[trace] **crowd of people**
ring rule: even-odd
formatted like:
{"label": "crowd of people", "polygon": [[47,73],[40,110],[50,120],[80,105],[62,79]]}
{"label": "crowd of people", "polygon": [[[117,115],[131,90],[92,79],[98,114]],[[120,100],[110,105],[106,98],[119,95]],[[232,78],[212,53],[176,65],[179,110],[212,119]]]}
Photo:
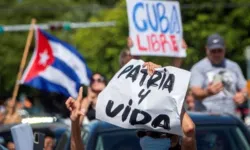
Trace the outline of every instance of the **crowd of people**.
{"label": "crowd of people", "polygon": [[[225,40],[218,34],[212,34],[207,38],[207,42],[205,46],[206,56],[205,58],[198,62],[192,67],[191,72],[190,87],[186,95],[185,102],[185,110],[194,111],[216,113],[228,113],[236,115],[236,108],[247,100],[247,94],[246,81],[238,64],[229,59],[225,58],[226,50]],[[183,108],[182,121],[182,129],[184,133],[181,146],[177,141],[174,145],[173,142],[179,139],[178,136],[173,135],[171,136],[158,136],[159,138],[150,138],[153,134],[149,134],[153,131],[138,131],[137,133],[140,138],[140,143],[143,150],[158,149],[163,149],[167,147],[170,149],[190,149],[188,150],[196,149],[195,134],[195,126]],[[81,118],[89,118],[89,110],[93,109],[96,101],[92,104],[91,100],[82,99],[80,95],[76,101],[69,97],[66,103],[67,107],[71,113],[72,131],[71,146],[72,150],[80,149],[84,149],[83,143],[81,142],[80,131]],[[120,54],[119,59],[120,67],[124,66],[129,61],[132,59],[138,59],[139,57],[130,55],[129,48],[133,46],[132,40],[128,39],[128,49],[123,50]],[[181,67],[182,59],[180,58],[174,58],[172,65],[176,67]],[[145,65],[152,69],[160,66],[150,62]],[[182,45],[186,50],[187,46],[184,39]],[[91,82],[90,88],[97,83]],[[104,83],[98,83],[100,86],[104,87]],[[99,80],[101,81],[102,77],[99,73]],[[146,137],[140,136],[140,134],[146,135]],[[93,81],[98,79],[93,77]],[[94,94],[98,95],[99,91]],[[156,133],[161,135],[164,133]],[[148,72],[153,71],[148,69]],[[80,90],[79,94],[81,94]]]}
{"label": "crowd of people", "polygon": [[[219,113],[225,113],[236,114],[236,108],[241,105],[246,101],[248,97],[247,90],[246,81],[240,68],[237,63],[225,57],[226,53],[226,47],[224,39],[218,34],[216,33],[209,36],[206,43],[205,47],[206,57],[194,64],[190,71],[191,73],[190,86],[186,96],[185,105],[187,110],[192,111],[206,112]],[[122,52],[120,56],[120,63],[123,64],[128,60],[134,58],[139,58],[130,55],[128,48],[127,50]],[[182,58],[174,58],[171,65],[180,68],[183,60]],[[182,48],[186,49],[188,47],[184,39],[182,42]],[[129,38],[128,43],[128,47],[134,46]]]}
{"label": "crowd of people", "polygon": [[22,118],[24,118],[28,117],[33,114],[37,112],[41,113],[33,103],[35,103],[28,97],[23,97],[21,101],[15,101],[11,98],[7,98],[5,101],[1,101],[0,108],[0,125],[3,124],[14,124],[21,123]]}
{"label": "crowd of people", "polygon": [[[23,97],[25,98],[21,101],[16,101],[18,102],[13,101],[13,99],[9,98],[3,103],[1,103],[0,108],[0,125],[17,124],[21,123],[22,119],[28,117],[36,112],[36,107],[33,107],[33,102],[27,97]],[[53,150],[55,147],[55,134],[48,130],[43,133],[45,135],[44,140],[44,150]],[[4,147],[0,144],[0,149],[3,150],[15,150],[16,148],[14,143],[13,138],[9,138],[11,139],[4,139],[6,140],[5,143],[6,148]]]}
{"label": "crowd of people", "polygon": [[[238,64],[227,58],[225,58],[226,50],[225,40],[218,34],[212,34],[207,39],[205,47],[206,57],[194,64],[191,70],[191,76],[189,88],[186,95],[184,107],[181,116],[181,124],[184,135],[182,138],[175,135],[160,133],[158,132],[160,139],[154,138],[147,139],[147,138],[157,134],[152,134],[152,131],[138,131],[137,133],[140,138],[140,142],[141,146],[144,150],[148,150],[153,144],[155,149],[160,149],[169,146],[169,149],[187,149],[189,150],[196,149],[195,130],[195,125],[186,112],[186,110],[191,111],[218,113],[228,113],[236,115],[236,108],[244,103],[248,98],[246,85],[246,81]],[[70,97],[66,102],[66,106],[70,112],[71,128],[72,135],[71,138],[71,149],[74,150],[84,149],[84,145],[81,141],[81,137],[80,133],[82,123],[87,123],[90,121],[95,120],[97,98],[99,93],[106,87],[108,80],[100,73],[94,73],[91,78],[91,82],[87,90],[87,96],[82,98],[83,89],[79,89],[79,94],[76,100]],[[26,114],[24,110],[29,111],[32,107],[32,103],[26,100],[25,105],[18,106],[18,103],[14,103],[12,99],[8,99],[4,104],[0,106],[0,124],[19,123],[21,122],[22,115]],[[120,54],[119,59],[120,68],[132,59],[141,59],[137,56],[132,56],[129,49],[133,46],[133,42],[128,37],[128,48],[124,49]],[[148,69],[149,74],[153,73],[155,68],[161,67],[161,66],[148,61],[145,65]],[[172,64],[170,65],[181,68],[183,58],[173,58]],[[182,42],[182,48],[187,49],[187,45],[184,39]],[[157,144],[158,140],[162,140],[163,144]],[[181,138],[182,143],[178,142]],[[140,135],[147,135],[146,137]]]}

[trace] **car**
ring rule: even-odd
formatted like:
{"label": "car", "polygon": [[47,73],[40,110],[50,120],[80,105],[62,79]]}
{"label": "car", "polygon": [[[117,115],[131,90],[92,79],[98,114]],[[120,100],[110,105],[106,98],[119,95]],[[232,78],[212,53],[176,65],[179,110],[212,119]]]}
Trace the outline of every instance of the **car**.
{"label": "car", "polygon": [[[205,113],[189,112],[190,116],[196,125],[196,133],[197,149],[200,150],[250,150],[250,134],[247,128],[241,120],[234,116],[229,114],[217,114]],[[82,128],[82,140],[87,150],[141,150],[139,143],[139,139],[136,135],[136,130],[132,129],[125,129],[112,125],[108,123],[96,120],[91,122],[87,125]],[[65,150],[69,148],[70,131],[62,137],[64,137],[63,145],[60,146],[61,150]]]}
{"label": "car", "polygon": [[[68,126],[62,123],[58,122],[53,122],[49,123],[36,123],[30,124],[31,127],[33,131],[33,133],[38,132],[43,133],[45,134],[54,136],[56,143],[60,139],[62,134],[66,131],[68,130]],[[11,124],[9,125],[1,125],[0,128],[0,145],[6,146],[7,143],[13,141],[11,133],[11,127],[12,127],[18,124]]]}
{"label": "car", "polygon": [[191,113],[190,116],[196,125],[196,133],[197,149],[206,150],[250,150],[250,133],[247,128],[245,124],[238,118],[235,116],[228,114],[209,114],[195,113]]}

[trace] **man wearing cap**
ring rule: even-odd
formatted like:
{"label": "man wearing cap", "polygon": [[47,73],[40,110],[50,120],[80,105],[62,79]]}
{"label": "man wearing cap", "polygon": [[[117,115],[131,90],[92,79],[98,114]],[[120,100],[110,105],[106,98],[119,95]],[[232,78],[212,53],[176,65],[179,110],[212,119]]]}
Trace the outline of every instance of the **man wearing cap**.
{"label": "man wearing cap", "polygon": [[195,107],[195,111],[206,111],[216,113],[226,113],[235,114],[235,104],[242,104],[247,98],[246,80],[245,80],[241,70],[237,63],[225,58],[225,54],[226,50],[224,39],[218,34],[213,34],[208,37],[206,45],[206,54],[207,56],[194,65],[191,70],[191,77],[190,84],[192,92],[196,100]]}

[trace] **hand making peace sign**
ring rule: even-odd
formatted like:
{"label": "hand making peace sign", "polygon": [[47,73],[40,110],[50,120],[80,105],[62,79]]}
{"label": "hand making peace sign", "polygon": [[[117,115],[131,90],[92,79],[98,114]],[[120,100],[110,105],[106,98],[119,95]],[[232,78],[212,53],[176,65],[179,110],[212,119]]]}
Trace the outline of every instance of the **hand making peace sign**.
{"label": "hand making peace sign", "polygon": [[82,86],[79,90],[78,96],[76,100],[74,98],[70,97],[68,98],[66,102],[65,101],[66,106],[70,112],[70,118],[72,122],[80,122],[80,117],[82,116],[84,117],[86,113],[86,110],[85,109],[81,107],[83,100],[82,96],[83,90]]}

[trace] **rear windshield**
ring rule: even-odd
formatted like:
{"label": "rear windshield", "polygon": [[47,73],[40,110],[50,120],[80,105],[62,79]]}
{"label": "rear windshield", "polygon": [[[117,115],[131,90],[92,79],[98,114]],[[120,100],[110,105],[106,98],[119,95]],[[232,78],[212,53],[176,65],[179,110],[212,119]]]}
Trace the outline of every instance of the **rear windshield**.
{"label": "rear windshield", "polygon": [[250,149],[249,144],[246,139],[246,138],[240,128],[236,126],[200,126],[196,128],[196,133],[197,149],[200,150],[248,150]]}
{"label": "rear windshield", "polygon": [[125,131],[120,131],[109,133],[104,133],[99,136],[98,137],[97,141],[96,150],[141,150],[139,143],[139,139],[136,135],[136,132],[133,130],[123,130]]}
{"label": "rear windshield", "polygon": [[[247,141],[245,136],[239,127],[235,126],[231,125],[233,126],[197,126],[196,128],[196,132],[197,150],[250,150],[249,144]],[[141,150],[139,143],[139,138],[136,137],[136,132],[133,130],[119,130],[121,131],[111,132],[106,132],[102,133],[97,137],[96,148],[95,150]]]}

